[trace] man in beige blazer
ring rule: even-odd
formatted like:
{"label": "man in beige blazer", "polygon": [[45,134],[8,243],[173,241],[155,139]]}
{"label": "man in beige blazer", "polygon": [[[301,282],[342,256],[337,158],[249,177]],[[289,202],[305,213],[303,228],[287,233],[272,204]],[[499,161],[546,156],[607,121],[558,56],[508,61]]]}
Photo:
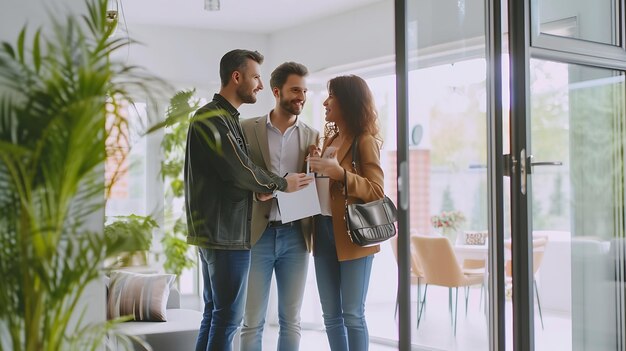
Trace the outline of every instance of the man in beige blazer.
{"label": "man in beige blazer", "polygon": [[[279,332],[278,351],[298,351],[300,339],[300,314],[311,247],[312,223],[311,218],[286,223],[282,223],[276,199],[264,194],[257,194],[257,200],[253,204],[251,238],[252,250],[244,321],[241,333],[240,351],[260,351],[262,347],[262,337],[269,297],[272,275],[275,274],[278,293]],[[284,62],[271,73],[270,84],[276,102],[274,108],[267,115],[242,121],[241,125],[249,147],[250,157],[254,163],[269,171],[279,174],[306,172],[306,157],[310,146],[318,143],[319,133],[298,119],[298,115],[302,112],[306,99],[307,88],[306,84],[307,68],[301,64],[293,62]]]}

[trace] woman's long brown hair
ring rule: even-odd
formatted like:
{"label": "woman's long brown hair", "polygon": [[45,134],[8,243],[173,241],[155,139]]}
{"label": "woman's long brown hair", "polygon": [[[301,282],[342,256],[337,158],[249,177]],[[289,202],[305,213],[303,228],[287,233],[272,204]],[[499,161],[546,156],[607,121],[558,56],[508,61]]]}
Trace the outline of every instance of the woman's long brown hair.
{"label": "woman's long brown hair", "polygon": [[[379,129],[377,121],[378,115],[372,93],[367,84],[361,77],[354,75],[346,75],[333,78],[328,82],[328,92],[333,95],[339,106],[348,133],[353,136],[358,136],[368,134],[374,136],[382,145],[382,140],[379,135]],[[327,138],[339,133],[335,123],[330,122],[325,124],[324,133],[324,137]]]}

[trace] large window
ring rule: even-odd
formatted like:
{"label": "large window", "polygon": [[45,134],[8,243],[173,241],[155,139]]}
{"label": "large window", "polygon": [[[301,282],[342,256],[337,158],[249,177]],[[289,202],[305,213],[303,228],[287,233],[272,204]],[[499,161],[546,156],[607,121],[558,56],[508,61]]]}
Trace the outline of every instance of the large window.
{"label": "large window", "polygon": [[[440,64],[411,71],[409,77],[411,86],[409,119],[411,184],[410,202],[411,234],[416,235],[441,235],[441,229],[433,227],[431,218],[444,212],[458,212],[466,220],[457,222],[456,231],[459,243],[463,245],[465,232],[485,232],[487,228],[486,149],[486,121],[485,60],[478,58]],[[366,306],[366,315],[371,338],[378,342],[392,344],[397,340],[397,322],[395,318],[397,276],[396,259],[391,241],[382,245],[381,250],[375,257]],[[377,107],[382,136],[384,140],[381,159],[385,173],[385,191],[395,202],[397,193],[396,148],[396,98],[395,75],[368,75],[361,67],[358,74],[365,78],[373,93]],[[414,334],[414,344],[447,349],[450,338],[433,338],[430,331],[441,328],[440,332],[453,334],[448,315],[448,289],[433,286],[428,288],[426,304],[428,311],[419,329]],[[468,317],[459,312],[457,338],[471,337],[473,348],[487,349],[487,330],[480,284],[469,288]],[[303,119],[319,130],[323,130],[324,118],[322,103],[327,96],[326,85],[311,86]],[[323,328],[320,307],[304,306],[302,316],[305,326]],[[311,267],[304,300],[318,301],[314,272]],[[412,284],[413,325],[416,326],[417,306],[417,279]],[[459,311],[464,311],[464,299],[459,296]],[[270,312],[268,316],[275,324],[274,315]],[[336,75],[353,73],[347,70]],[[477,267],[486,267],[480,261]]]}
{"label": "large window", "polygon": [[114,176],[117,178],[109,193],[105,212],[106,216],[122,216],[131,214],[142,215],[149,215],[149,210],[146,201],[146,178],[147,148],[146,137],[141,135],[141,127],[146,125],[146,103],[136,103],[132,105],[124,104],[118,108],[129,122],[120,129],[120,135],[111,135],[107,141],[112,153],[108,156],[105,166],[105,176],[108,183]]}

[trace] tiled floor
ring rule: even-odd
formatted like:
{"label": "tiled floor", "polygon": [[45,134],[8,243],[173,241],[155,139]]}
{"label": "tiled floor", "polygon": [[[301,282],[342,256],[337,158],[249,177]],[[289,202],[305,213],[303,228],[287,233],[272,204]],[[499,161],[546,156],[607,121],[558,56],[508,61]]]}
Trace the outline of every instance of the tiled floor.
{"label": "tiled floor", "polygon": [[[482,304],[480,304],[480,288],[472,288],[469,299],[467,315],[465,315],[464,293],[459,290],[459,306],[457,318],[457,331],[455,337],[452,327],[451,318],[448,309],[448,292],[447,288],[429,287],[428,297],[423,319],[418,330],[416,327],[415,300],[412,307],[412,336],[413,350],[428,350],[473,351],[488,350],[488,341],[487,322]],[[370,351],[384,351],[397,350],[398,325],[394,317],[393,304],[384,303],[380,304],[371,304],[367,304],[367,314],[370,337]],[[572,327],[570,318],[544,309],[544,318],[545,328],[542,330],[538,315],[536,315],[535,336],[535,349],[539,351],[556,350],[571,350]],[[304,330],[300,351],[309,351],[328,350],[326,337],[321,328],[317,330]],[[275,350],[278,332],[277,326],[269,326],[266,330],[264,336],[264,350]],[[511,322],[511,303],[509,299],[506,304],[507,330],[507,349],[512,349]]]}
{"label": "tiled floor", "polygon": [[[467,316],[465,314],[464,294],[459,290],[459,303],[457,332],[454,336],[448,306],[448,288],[429,287],[428,296],[424,316],[419,329],[416,328],[416,297],[412,302],[412,350],[428,350],[473,351],[488,350],[488,342],[487,323],[483,307],[480,303],[480,288],[471,288]],[[386,351],[397,350],[398,323],[394,318],[394,303],[368,303],[366,312],[370,336],[370,351]],[[535,340],[536,350],[568,350],[572,348],[571,322],[570,317],[544,310],[545,329],[542,329],[538,317],[535,330]],[[328,344],[321,326],[303,325],[303,329],[300,351],[321,351],[328,350]],[[275,351],[278,335],[278,326],[267,325],[264,334],[263,350]],[[511,305],[510,300],[506,303],[507,329],[507,349],[511,349]],[[197,304],[190,300],[184,300],[183,304],[189,308],[197,308]],[[239,351],[237,346],[234,350]]]}
{"label": "tiled floor", "polygon": [[[299,351],[324,351],[329,349],[325,333],[320,330],[303,330],[301,342]],[[278,328],[271,326],[264,331],[263,350],[271,351],[276,350],[276,347],[278,335]],[[372,342],[370,345],[369,351],[388,351],[397,350],[397,347],[392,347],[374,343]]]}
{"label": "tiled floor", "polygon": [[[455,336],[453,332],[451,315],[448,310],[448,289],[439,287],[429,287],[428,296],[424,313],[419,329],[416,328],[416,300],[412,304],[412,343],[421,349],[434,350],[467,351],[488,350],[488,324],[484,309],[484,302],[480,303],[480,288],[471,288],[466,316],[465,312],[464,293],[459,289],[459,307],[457,317],[457,331]],[[544,309],[543,316],[545,326],[542,330],[537,309],[535,312],[535,347],[536,351],[571,350],[572,331],[571,318],[564,314]],[[367,311],[370,336],[376,338],[393,339],[397,338],[397,324],[393,317],[393,308],[388,304],[370,304]],[[507,300],[505,305],[506,327],[506,339],[507,349],[512,349],[511,301]]]}

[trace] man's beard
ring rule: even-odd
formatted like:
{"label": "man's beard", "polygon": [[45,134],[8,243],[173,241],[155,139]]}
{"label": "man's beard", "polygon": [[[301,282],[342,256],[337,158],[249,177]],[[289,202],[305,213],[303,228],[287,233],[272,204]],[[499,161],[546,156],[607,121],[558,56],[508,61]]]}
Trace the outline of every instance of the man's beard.
{"label": "man's beard", "polygon": [[289,101],[287,100],[283,100],[281,97],[280,104],[281,108],[286,111],[293,115],[299,115],[302,111],[304,105],[304,101],[302,104],[302,109],[300,109]]}
{"label": "man's beard", "polygon": [[242,102],[245,103],[251,104],[256,103],[257,99],[256,95],[252,91],[248,92],[243,91],[243,89],[241,89],[237,91],[237,95]]}

